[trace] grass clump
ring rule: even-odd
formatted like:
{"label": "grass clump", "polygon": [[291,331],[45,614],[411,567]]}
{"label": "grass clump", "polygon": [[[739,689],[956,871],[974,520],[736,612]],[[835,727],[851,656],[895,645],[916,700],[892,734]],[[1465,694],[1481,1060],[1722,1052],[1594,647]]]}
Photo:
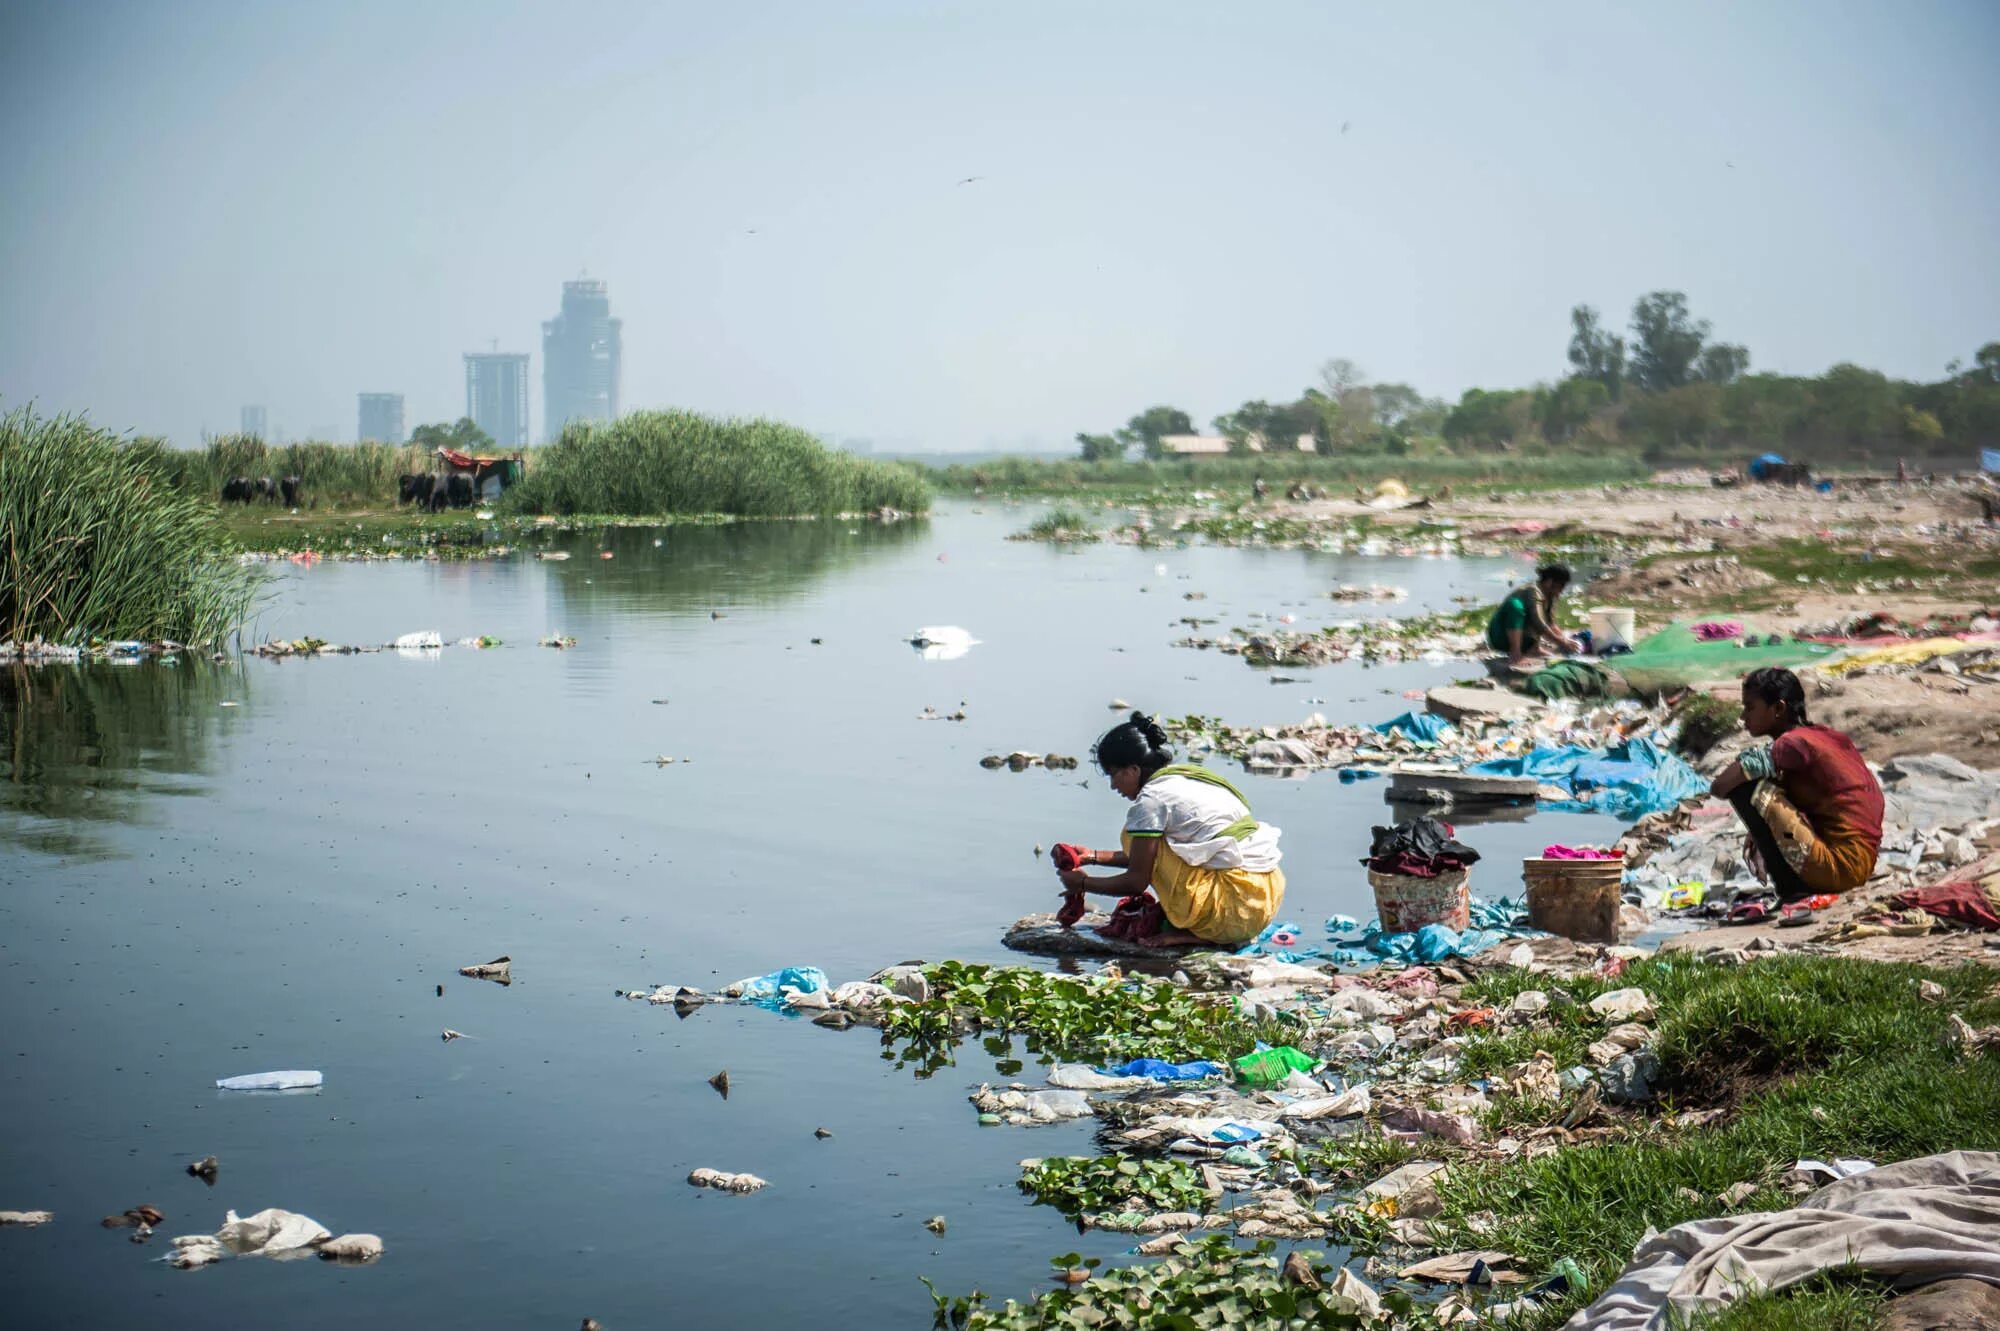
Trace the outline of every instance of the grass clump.
{"label": "grass clump", "polygon": [[[887,1008],[882,1025],[884,1057],[918,1064],[923,1075],[949,1064],[957,1043],[978,1031],[999,1032],[985,1047],[998,1057],[1011,1051],[1011,1036],[1024,1036],[1029,1051],[1043,1058],[1111,1063],[1146,1057],[1175,1061],[1226,1060],[1250,1051],[1261,1038],[1274,1045],[1287,1042],[1282,1023],[1246,1019],[1226,1001],[1203,1001],[1169,982],[1133,977],[1072,977],[1031,969],[949,961],[924,969],[932,991],[929,1000]],[[1003,1075],[1019,1069],[1019,1063],[1002,1063]]]}
{"label": "grass clump", "polygon": [[241,627],[264,576],[230,559],[212,505],[179,489],[161,467],[162,450],[150,443],[129,444],[77,417],[44,418],[24,408],[0,417],[0,641],[44,640],[78,646],[97,639],[168,639],[191,644],[217,645]]}
{"label": "grass clump", "polygon": [[1674,716],[1681,726],[1674,747],[1677,752],[1689,759],[1699,759],[1737,730],[1739,722],[1739,707],[1730,700],[1710,694],[1697,692],[1693,694],[1676,709]]}
{"label": "grass clump", "polygon": [[1018,1185],[1039,1203],[1051,1206],[1073,1221],[1086,1214],[1134,1211],[1199,1213],[1208,1210],[1208,1197],[1197,1169],[1181,1161],[1112,1155],[1103,1157],[1056,1157],[1025,1166]]}
{"label": "grass clump", "polygon": [[1094,528],[1088,515],[1078,510],[1064,506],[1057,508],[1009,539],[1039,541],[1066,544],[1081,544],[1099,541],[1102,535]]}
{"label": "grass clump", "polygon": [[519,512],[651,516],[695,514],[783,517],[893,510],[916,513],[929,507],[929,489],[916,470],[828,449],[803,429],[767,420],[722,419],[679,410],[631,413],[610,423],[574,422],[532,462],[522,483],[507,492],[505,503]]}

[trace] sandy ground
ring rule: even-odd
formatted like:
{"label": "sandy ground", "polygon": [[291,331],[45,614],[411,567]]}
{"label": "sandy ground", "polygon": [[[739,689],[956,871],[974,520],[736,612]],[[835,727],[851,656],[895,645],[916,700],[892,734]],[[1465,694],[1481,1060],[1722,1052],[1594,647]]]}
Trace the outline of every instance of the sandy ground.
{"label": "sandy ground", "polygon": [[1515,523],[1533,521],[1613,535],[1715,540],[1725,546],[1743,542],[1808,537],[1830,532],[1918,537],[1920,526],[1978,524],[1983,516],[1977,489],[1968,482],[1896,484],[1892,483],[1843,483],[1829,493],[1790,487],[1757,485],[1717,488],[1633,484],[1505,497],[1433,495],[1429,508],[1381,511],[1348,497],[1297,503],[1273,499],[1272,514],[1309,519],[1370,516],[1378,525],[1399,526],[1450,519],[1469,532],[1480,532],[1486,522],[1496,534]]}

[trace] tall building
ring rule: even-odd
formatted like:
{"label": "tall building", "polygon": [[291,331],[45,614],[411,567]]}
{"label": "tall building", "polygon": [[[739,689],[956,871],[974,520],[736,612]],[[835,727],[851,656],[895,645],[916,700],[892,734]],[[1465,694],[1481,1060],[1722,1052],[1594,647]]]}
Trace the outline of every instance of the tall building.
{"label": "tall building", "polygon": [[260,405],[246,405],[241,408],[241,433],[261,440],[266,438],[268,434],[266,408]]}
{"label": "tall building", "polygon": [[467,415],[502,448],[524,448],[529,443],[529,356],[525,353],[465,353]]}
{"label": "tall building", "polygon": [[399,444],[406,442],[404,396],[398,393],[362,393],[357,396],[359,403],[357,441]]}
{"label": "tall building", "polygon": [[552,441],[570,420],[614,420],[619,412],[621,349],[621,321],[610,316],[606,283],[595,280],[565,281],[559,316],[543,323],[545,436]]}

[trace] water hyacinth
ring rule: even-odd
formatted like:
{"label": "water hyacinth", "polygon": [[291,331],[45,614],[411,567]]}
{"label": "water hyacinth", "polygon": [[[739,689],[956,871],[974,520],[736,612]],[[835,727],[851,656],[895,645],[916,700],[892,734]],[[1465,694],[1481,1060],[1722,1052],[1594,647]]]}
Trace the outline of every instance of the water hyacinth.
{"label": "water hyacinth", "polygon": [[95,639],[168,639],[188,643],[219,644],[243,623],[265,575],[232,559],[217,527],[213,503],[179,489],[162,465],[163,449],[151,441],[129,444],[76,416],[43,418],[26,408],[0,416],[0,641],[83,644]]}
{"label": "water hyacinth", "polygon": [[550,514],[651,515],[723,514],[780,517],[880,510],[921,511],[929,506],[928,487],[913,468],[855,457],[826,447],[803,429],[767,420],[722,419],[679,410],[631,413],[611,423],[574,422],[531,462],[524,482],[508,492],[507,502],[520,511]]}

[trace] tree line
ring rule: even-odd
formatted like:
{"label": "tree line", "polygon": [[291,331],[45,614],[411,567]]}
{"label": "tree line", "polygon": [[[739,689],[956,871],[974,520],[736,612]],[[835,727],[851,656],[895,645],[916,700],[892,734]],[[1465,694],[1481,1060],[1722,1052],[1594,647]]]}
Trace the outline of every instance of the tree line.
{"label": "tree line", "polygon": [[[1298,436],[1309,436],[1319,455],[1631,453],[1649,462],[1700,461],[1770,450],[1818,463],[1897,457],[1965,456],[1973,449],[2000,446],[2000,340],[1980,347],[1969,366],[1954,361],[1937,382],[1902,381],[1847,362],[1814,377],[1752,372],[1748,348],[1713,338],[1710,322],[1694,318],[1681,291],[1653,291],[1636,300],[1625,335],[1612,332],[1591,305],[1573,307],[1565,375],[1524,389],[1467,389],[1456,404],[1425,397],[1406,383],[1372,383],[1352,360],[1334,359],[1321,366],[1318,382],[1290,401],[1253,400],[1212,420],[1212,429],[1229,440],[1231,454],[1249,454],[1253,441],[1287,453]],[[1075,436],[1084,461],[1116,461],[1136,452],[1151,460],[1164,457],[1166,436],[1195,433],[1187,411],[1155,405],[1110,433]]]}

